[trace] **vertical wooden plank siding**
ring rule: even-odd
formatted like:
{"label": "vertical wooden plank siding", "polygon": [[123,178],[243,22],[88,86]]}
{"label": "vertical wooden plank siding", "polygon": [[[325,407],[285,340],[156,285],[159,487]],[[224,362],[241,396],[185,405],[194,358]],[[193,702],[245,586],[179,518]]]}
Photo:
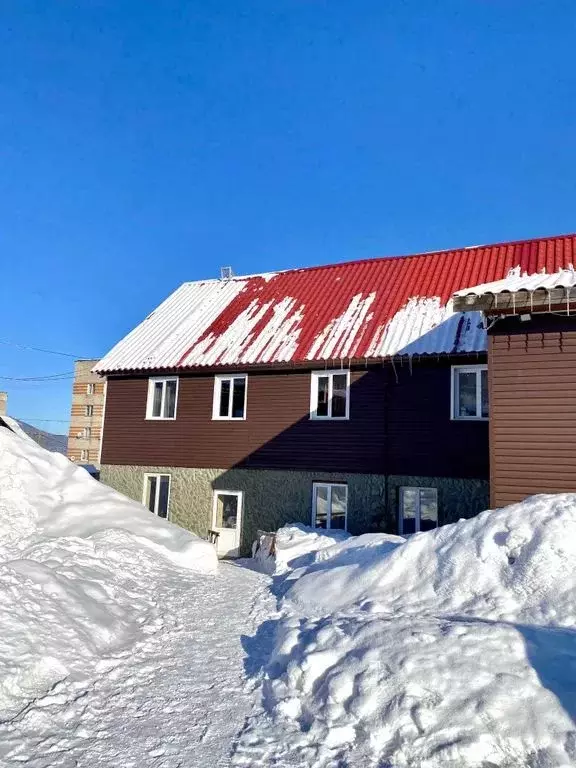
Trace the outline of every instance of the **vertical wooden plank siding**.
{"label": "vertical wooden plank siding", "polygon": [[549,318],[521,324],[518,320],[503,321],[489,336],[490,456],[491,506],[498,507],[522,500],[533,493],[576,492],[576,324],[571,318],[560,320]]}

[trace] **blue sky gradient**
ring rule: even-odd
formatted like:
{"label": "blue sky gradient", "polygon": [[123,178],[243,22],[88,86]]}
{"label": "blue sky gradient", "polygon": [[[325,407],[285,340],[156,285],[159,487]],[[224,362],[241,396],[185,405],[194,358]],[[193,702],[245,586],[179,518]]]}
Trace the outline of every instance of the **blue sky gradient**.
{"label": "blue sky gradient", "polygon": [[[98,357],[183,281],[216,276],[225,263],[244,273],[575,231],[576,127],[576,7],[573,2],[492,1],[292,0],[160,0],[150,3],[121,0],[10,1],[0,8],[0,340]],[[34,384],[0,379],[0,389],[8,389],[12,414],[52,429],[66,431],[71,383]],[[0,346],[0,377],[22,377],[70,371],[71,359]]]}

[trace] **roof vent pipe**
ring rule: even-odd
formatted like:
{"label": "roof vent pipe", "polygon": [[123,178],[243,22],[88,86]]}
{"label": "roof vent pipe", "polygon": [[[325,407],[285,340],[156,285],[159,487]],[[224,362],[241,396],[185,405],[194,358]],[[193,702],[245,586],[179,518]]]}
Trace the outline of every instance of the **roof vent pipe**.
{"label": "roof vent pipe", "polygon": [[226,281],[230,280],[234,275],[233,270],[231,266],[223,266],[225,267],[221,267],[221,280]]}

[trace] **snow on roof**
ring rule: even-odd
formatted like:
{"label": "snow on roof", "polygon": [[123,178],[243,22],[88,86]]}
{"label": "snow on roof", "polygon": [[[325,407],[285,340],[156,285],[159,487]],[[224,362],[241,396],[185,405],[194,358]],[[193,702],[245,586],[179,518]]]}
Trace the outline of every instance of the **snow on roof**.
{"label": "snow on roof", "polygon": [[563,288],[570,289],[576,287],[576,272],[571,264],[567,269],[561,269],[549,275],[545,271],[532,274],[522,273],[519,267],[513,269],[502,279],[463,289],[455,292],[456,297],[465,297],[471,295],[479,296],[484,294],[515,293],[520,291],[553,290],[557,288]]}
{"label": "snow on roof", "polygon": [[255,365],[259,364],[323,362],[336,360],[380,358],[403,354],[422,354],[484,351],[486,337],[474,320],[455,314],[450,299],[465,286],[503,281],[514,267],[521,273],[565,270],[576,260],[576,235],[564,236],[392,258],[382,258],[228,279],[185,283],[122,340],[94,367],[97,372]]}

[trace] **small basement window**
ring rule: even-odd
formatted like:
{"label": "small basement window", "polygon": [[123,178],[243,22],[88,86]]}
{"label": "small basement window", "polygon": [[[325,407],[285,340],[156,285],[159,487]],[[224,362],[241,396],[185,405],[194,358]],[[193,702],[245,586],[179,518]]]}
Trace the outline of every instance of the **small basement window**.
{"label": "small basement window", "polygon": [[414,487],[402,487],[400,490],[399,535],[407,535],[422,531],[430,530],[438,526],[438,501],[436,488]]}
{"label": "small basement window", "polygon": [[346,484],[314,483],[313,488],[312,513],[312,527],[318,528],[347,530],[347,510],[348,490]]}
{"label": "small basement window", "polygon": [[178,377],[169,377],[165,378],[149,378],[147,405],[146,418],[156,420],[174,420],[176,417],[176,413],[178,389]]}
{"label": "small basement window", "polygon": [[144,479],[143,503],[151,512],[164,519],[168,518],[171,477],[166,474],[145,474]]}
{"label": "small basement window", "polygon": [[215,377],[213,403],[213,419],[224,420],[242,420],[246,418],[247,393],[247,375],[220,375]]}
{"label": "small basement window", "polygon": [[471,366],[452,366],[451,405],[451,419],[487,419],[489,414],[488,397],[488,374],[486,365],[475,365]]}
{"label": "small basement window", "polygon": [[349,415],[349,393],[350,371],[332,371],[312,372],[311,379],[311,394],[310,419],[347,419]]}

